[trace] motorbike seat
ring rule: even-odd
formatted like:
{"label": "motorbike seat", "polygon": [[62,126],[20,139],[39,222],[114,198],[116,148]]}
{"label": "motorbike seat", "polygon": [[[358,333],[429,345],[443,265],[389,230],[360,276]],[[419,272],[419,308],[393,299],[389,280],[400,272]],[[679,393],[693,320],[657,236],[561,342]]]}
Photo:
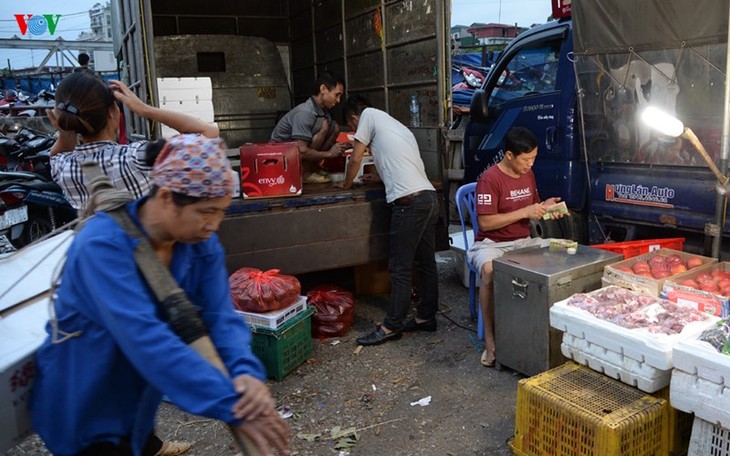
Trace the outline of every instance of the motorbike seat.
{"label": "motorbike seat", "polygon": [[5,181],[28,181],[39,180],[47,182],[51,182],[50,180],[43,176],[39,174],[31,172],[25,171],[4,171],[0,173],[0,182]]}

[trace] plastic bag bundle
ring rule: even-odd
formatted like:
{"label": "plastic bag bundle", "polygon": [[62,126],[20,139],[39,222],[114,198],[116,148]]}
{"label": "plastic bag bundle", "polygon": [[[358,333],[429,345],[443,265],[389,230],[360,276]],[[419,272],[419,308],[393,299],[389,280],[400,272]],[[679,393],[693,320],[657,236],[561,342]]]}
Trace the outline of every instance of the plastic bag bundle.
{"label": "plastic bag bundle", "polygon": [[312,289],[307,295],[308,301],[308,305],[315,307],[316,313],[312,318],[312,336],[319,338],[326,338],[343,336],[348,332],[354,321],[354,312],[355,300],[352,293],[334,285],[321,285]]}
{"label": "plastic bag bundle", "polygon": [[293,276],[282,274],[276,268],[265,272],[255,268],[241,268],[233,273],[229,278],[231,296],[237,309],[242,311],[262,313],[281,309],[295,303],[301,294],[301,285],[298,279]]}

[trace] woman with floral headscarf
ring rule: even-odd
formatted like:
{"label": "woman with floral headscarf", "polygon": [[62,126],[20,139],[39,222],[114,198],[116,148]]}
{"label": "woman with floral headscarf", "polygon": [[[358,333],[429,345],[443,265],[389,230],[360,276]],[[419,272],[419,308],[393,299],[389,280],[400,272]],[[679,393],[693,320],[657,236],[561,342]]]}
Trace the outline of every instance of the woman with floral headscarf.
{"label": "woman with floral headscarf", "polygon": [[263,383],[266,377],[263,366],[250,349],[250,330],[234,311],[229,290],[224,251],[215,234],[234,193],[234,175],[221,140],[183,134],[167,141],[155,157],[148,157],[152,163],[150,194],[125,207],[133,222],[149,240],[156,255],[196,307],[230,376],[222,373],[181,340],[162,317],[155,297],[138,268],[133,254],[138,242],[108,214],[101,212],[87,221],[70,246],[54,305],[56,319],[47,328],[49,336],[37,353],[37,376],[31,401],[34,428],[54,455],[152,455],[148,445],[153,432],[155,413],[163,394],[185,411],[224,421],[251,439],[263,454],[272,454],[273,447],[283,455],[288,454],[288,427],[275,410],[268,388]]}

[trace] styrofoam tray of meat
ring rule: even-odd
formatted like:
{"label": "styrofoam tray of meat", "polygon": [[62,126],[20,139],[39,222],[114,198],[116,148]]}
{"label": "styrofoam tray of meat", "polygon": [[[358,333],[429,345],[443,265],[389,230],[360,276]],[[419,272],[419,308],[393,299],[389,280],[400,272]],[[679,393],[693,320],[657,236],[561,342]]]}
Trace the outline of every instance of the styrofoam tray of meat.
{"label": "styrofoam tray of meat", "polygon": [[660,370],[668,370],[673,368],[672,355],[672,347],[680,339],[695,339],[706,329],[711,327],[718,319],[685,305],[674,303],[655,297],[614,286],[610,286],[585,294],[576,294],[565,300],[555,303],[550,309],[550,323],[552,327],[575,336],[636,361]]}
{"label": "styrofoam tray of meat", "polygon": [[675,360],[674,367],[689,374],[693,374],[710,381],[724,386],[730,389],[730,356],[724,354],[719,352],[708,342],[693,339],[691,340],[683,340],[677,343],[673,348],[673,356]]}
{"label": "styrofoam tray of meat", "polygon": [[689,413],[694,413],[696,417],[725,428],[730,428],[730,390],[723,384],[710,381],[696,375],[675,368],[672,372],[670,388],[670,402],[674,408]]}
{"label": "styrofoam tray of meat", "polygon": [[594,370],[648,393],[653,393],[669,385],[671,377],[672,370],[663,370],[657,369],[647,364],[625,356],[621,353],[606,348],[565,332],[561,346],[561,350],[564,356],[589,367]]}

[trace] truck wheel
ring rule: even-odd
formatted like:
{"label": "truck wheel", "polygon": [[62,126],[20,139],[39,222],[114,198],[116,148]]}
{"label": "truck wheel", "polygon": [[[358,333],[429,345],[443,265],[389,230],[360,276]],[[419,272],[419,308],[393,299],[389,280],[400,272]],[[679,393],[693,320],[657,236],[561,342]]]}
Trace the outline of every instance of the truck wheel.
{"label": "truck wheel", "polygon": [[564,238],[563,231],[559,223],[558,224],[559,220],[541,220],[537,221],[531,221],[531,237],[539,237],[544,239],[549,238]]}

